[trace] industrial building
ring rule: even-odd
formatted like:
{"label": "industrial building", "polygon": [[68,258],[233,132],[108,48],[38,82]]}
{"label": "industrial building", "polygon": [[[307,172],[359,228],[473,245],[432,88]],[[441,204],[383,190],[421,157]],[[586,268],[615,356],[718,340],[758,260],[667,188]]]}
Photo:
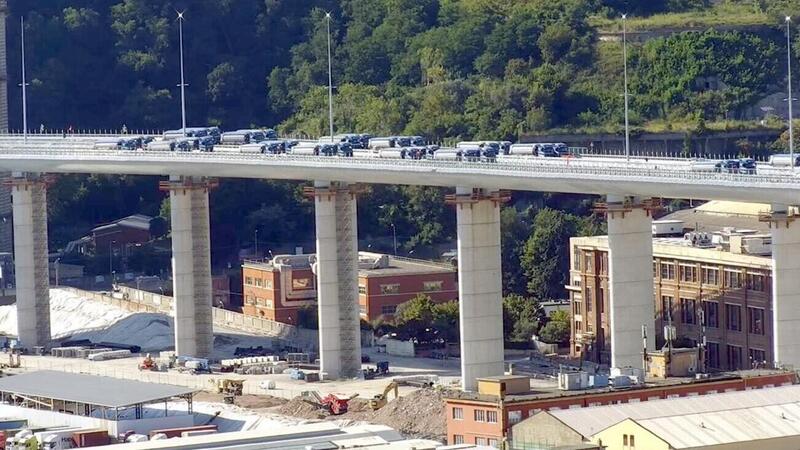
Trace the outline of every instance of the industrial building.
{"label": "industrial building", "polygon": [[[533,449],[540,450],[550,450],[559,446],[583,444],[592,440],[593,436],[614,425],[629,419],[637,421],[688,414],[710,413],[739,408],[765,407],[800,402],[800,386],[792,385],[754,390],[712,393],[702,396],[698,396],[662,399],[644,402],[617,404],[579,408],[542,411],[513,426],[510,435],[512,448],[523,450]],[[640,441],[640,448],[647,449],[653,448]],[[611,444],[606,439],[603,444]]]}
{"label": "industrial building", "polygon": [[[652,269],[655,319],[648,326],[654,323],[656,349],[665,345],[665,326],[674,327],[673,345],[695,347],[706,338],[702,370],[734,370],[770,366],[774,360],[772,340],[773,324],[771,237],[756,230],[724,228],[717,231],[683,233],[684,223],[673,221],[654,221],[653,226],[652,250],[653,254]],[[603,364],[611,364],[611,341],[609,244],[607,236],[571,238],[571,268],[568,289],[572,307],[570,354]]]}
{"label": "industrial building", "polygon": [[[145,434],[154,429],[193,426],[192,401],[195,389],[165,384],[140,382],[109,377],[54,371],[37,371],[0,378],[0,416],[28,419],[29,424],[40,425],[78,426],[105,429],[111,437],[128,430]],[[183,411],[167,408],[167,402],[177,400],[186,401],[186,407]]]}
{"label": "industrial building", "polygon": [[782,404],[741,408],[691,414],[683,414],[639,420],[626,419],[595,434],[591,440],[608,450],[633,450],[637,449],[658,450],[721,450],[750,449],[793,450],[800,447],[800,403],[784,403]]}
{"label": "industrial building", "polygon": [[[452,265],[367,252],[359,252],[358,275],[359,310],[362,318],[372,320],[382,316],[391,318],[399,304],[409,301],[419,294],[426,294],[435,302],[444,302],[458,299],[456,270]],[[243,313],[290,324],[297,324],[299,309],[305,306],[316,305],[317,283],[313,267],[317,257],[312,254],[298,255],[279,255],[266,262],[246,262],[242,265],[244,300]]]}
{"label": "industrial building", "polygon": [[[723,392],[744,391],[752,393],[757,389],[796,384],[797,375],[792,371],[759,370],[727,374],[701,380],[685,378],[674,378],[654,381],[643,385],[627,387],[623,389],[601,388],[572,391],[565,391],[554,389],[529,389],[523,391],[518,382],[509,382],[508,377],[493,377],[479,380],[477,392],[449,393],[445,395],[445,410],[447,426],[447,441],[451,444],[468,444],[491,445],[498,444],[509,440],[509,432],[514,425],[543,411],[570,410],[605,405],[630,404],[642,404],[652,400],[701,396]],[[504,383],[499,391],[496,383]],[[495,383],[487,381],[495,378]]]}

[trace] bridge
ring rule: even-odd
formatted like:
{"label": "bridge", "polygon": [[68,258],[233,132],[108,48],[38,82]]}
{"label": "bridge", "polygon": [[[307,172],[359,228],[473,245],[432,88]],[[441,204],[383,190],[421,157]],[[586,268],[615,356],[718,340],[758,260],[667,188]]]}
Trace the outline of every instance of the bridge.
{"label": "bridge", "polygon": [[493,162],[251,154],[241,153],[237,147],[218,146],[213,152],[168,152],[94,149],[94,137],[31,136],[25,142],[18,136],[1,136],[0,141],[0,168],[14,173],[9,183],[12,187],[19,332],[23,346],[45,345],[49,342],[46,203],[45,173],[95,173],[169,176],[161,188],[170,191],[176,324],[176,349],[181,355],[208,356],[212,350],[208,191],[213,177],[312,180],[315,185],[306,192],[315,202],[321,370],[333,378],[358,376],[360,365],[356,207],[359,183],[396,184],[456,187],[456,194],[446,198],[457,214],[459,291],[461,330],[462,384],[468,390],[476,388],[476,378],[503,374],[502,293],[500,255],[500,204],[508,198],[507,190],[538,191],[607,195],[607,203],[600,205],[608,218],[611,357],[613,367],[642,366],[641,326],[646,323],[649,349],[654,349],[654,309],[652,275],[652,211],[657,205],[653,198],[685,198],[766,203],[773,205],[763,218],[772,224],[774,276],[773,295],[775,364],[800,366],[800,346],[794,344],[794,331],[800,324],[800,223],[788,208],[800,204],[800,179],[791,171],[777,168],[746,174],[693,171],[685,160],[654,160],[593,157],[573,158],[500,157]]}

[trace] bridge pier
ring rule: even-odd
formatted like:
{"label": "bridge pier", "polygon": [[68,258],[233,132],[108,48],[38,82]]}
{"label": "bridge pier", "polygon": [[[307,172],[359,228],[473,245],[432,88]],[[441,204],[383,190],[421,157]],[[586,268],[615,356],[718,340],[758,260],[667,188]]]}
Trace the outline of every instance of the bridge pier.
{"label": "bridge pier", "polygon": [[508,199],[508,194],[503,191],[492,192],[481,189],[458,187],[455,195],[447,196],[447,202],[456,205],[458,242],[458,279],[460,326],[461,381],[463,389],[467,391],[477,390],[477,378],[504,375],[504,352],[503,329],[501,253],[500,203]]}
{"label": "bridge pier", "polygon": [[799,217],[794,213],[790,212],[788,207],[784,205],[773,205],[771,214],[762,218],[770,223],[772,243],[773,277],[772,283],[773,313],[773,345],[775,366],[792,366],[796,368],[800,367],[800,347],[797,343],[797,331],[800,326],[800,257],[800,224]]}
{"label": "bridge pier", "polygon": [[653,280],[652,201],[635,197],[624,197],[608,195],[608,203],[599,207],[606,212],[608,222],[610,327],[611,345],[611,367],[643,367],[643,350],[642,327],[647,328],[647,350],[655,350],[655,314]]}
{"label": "bridge pier", "polygon": [[162,182],[161,188],[170,192],[172,254],[175,337],[175,351],[179,356],[210,357],[213,350],[212,291],[210,260],[209,204],[208,193],[214,182],[204,178],[171,176],[169,182]]}
{"label": "bridge pier", "polygon": [[314,188],[306,188],[306,195],[314,198],[316,231],[316,260],[314,267],[317,280],[319,327],[319,342],[321,370],[330,379],[353,378],[360,376],[361,363],[360,319],[358,297],[358,259],[356,187],[345,183],[327,182],[314,182]]}
{"label": "bridge pier", "polygon": [[18,335],[21,347],[29,349],[35,346],[49,346],[51,340],[49,294],[49,281],[46,182],[39,174],[28,174],[14,173],[8,183],[11,188],[13,216],[14,246],[14,258],[16,277],[16,300]]}

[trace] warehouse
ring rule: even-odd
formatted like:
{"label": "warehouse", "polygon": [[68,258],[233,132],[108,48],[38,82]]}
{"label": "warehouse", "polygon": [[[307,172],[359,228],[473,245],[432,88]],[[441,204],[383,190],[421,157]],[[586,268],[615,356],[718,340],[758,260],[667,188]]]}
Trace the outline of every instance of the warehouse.
{"label": "warehouse", "polygon": [[562,445],[577,445],[590,440],[595,435],[629,418],[639,422],[650,419],[688,414],[698,414],[745,408],[773,406],[800,402],[800,385],[739,391],[688,397],[582,408],[542,411],[512,427],[513,448],[526,449],[530,448],[547,449]]}
{"label": "warehouse", "polygon": [[[134,381],[108,377],[52,371],[39,371],[0,378],[0,416],[12,416],[26,418],[32,423],[47,421],[44,425],[88,425],[108,429],[113,436],[119,430],[134,430],[141,433],[157,428],[189,426],[193,425],[192,406],[193,389],[172,385]],[[182,411],[168,408],[168,401],[181,400],[186,402],[186,409]]]}
{"label": "warehouse", "polygon": [[794,403],[753,407],[695,414],[687,414],[639,420],[627,419],[597,433],[591,440],[609,450],[628,450],[638,448],[652,450],[723,450],[746,449],[795,450],[800,447],[800,404]]}

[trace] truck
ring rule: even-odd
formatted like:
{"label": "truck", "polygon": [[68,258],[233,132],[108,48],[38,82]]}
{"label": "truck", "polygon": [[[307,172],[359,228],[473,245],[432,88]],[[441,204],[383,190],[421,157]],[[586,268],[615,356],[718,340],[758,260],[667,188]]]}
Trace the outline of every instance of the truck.
{"label": "truck", "polygon": [[[791,166],[791,154],[776,154],[770,156],[769,160],[769,164],[773,166]],[[794,156],[794,166],[800,166],[800,155],[796,153]]]}

